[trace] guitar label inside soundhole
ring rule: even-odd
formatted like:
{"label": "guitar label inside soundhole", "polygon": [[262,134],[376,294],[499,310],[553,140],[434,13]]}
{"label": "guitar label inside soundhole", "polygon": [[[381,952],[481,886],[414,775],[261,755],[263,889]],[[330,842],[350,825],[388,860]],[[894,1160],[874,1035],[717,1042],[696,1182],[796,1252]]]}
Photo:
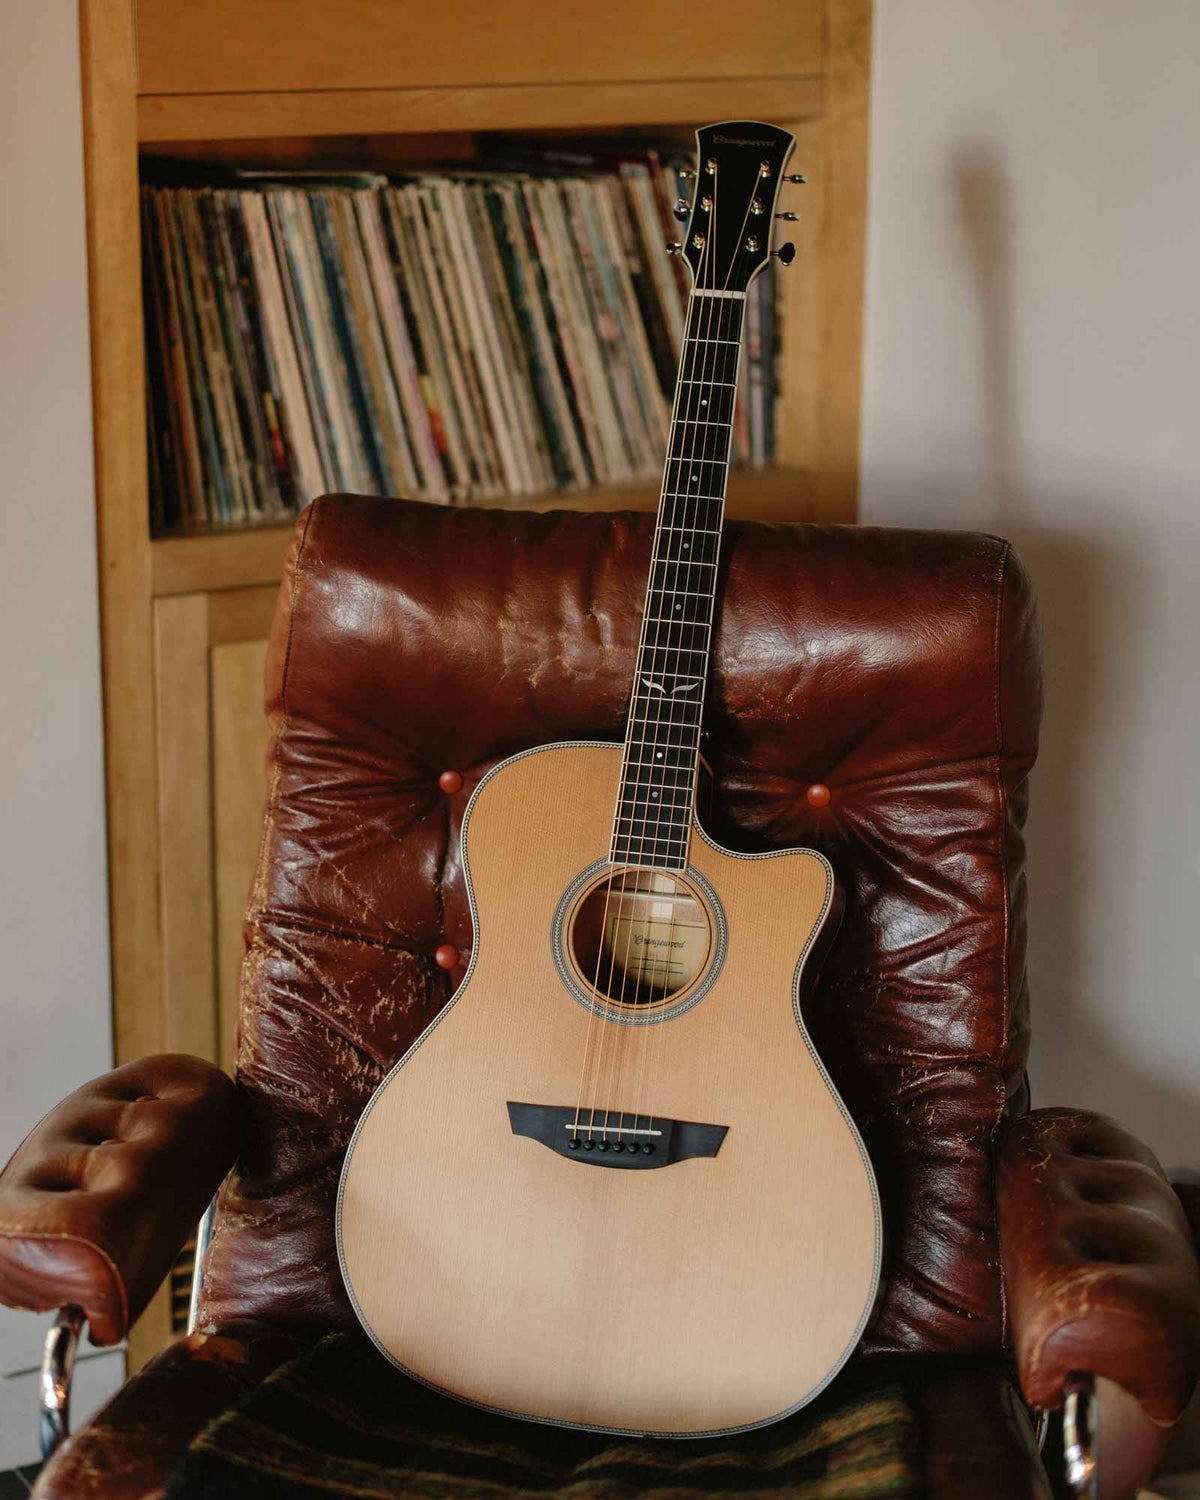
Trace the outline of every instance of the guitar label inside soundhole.
{"label": "guitar label inside soundhole", "polygon": [[601,880],[583,895],[570,924],[570,956],[577,975],[595,995],[621,1006],[647,1007],[670,1003],[696,983],[706,967],[713,945],[713,924],[703,901],[684,879],[664,872],[626,869]]}

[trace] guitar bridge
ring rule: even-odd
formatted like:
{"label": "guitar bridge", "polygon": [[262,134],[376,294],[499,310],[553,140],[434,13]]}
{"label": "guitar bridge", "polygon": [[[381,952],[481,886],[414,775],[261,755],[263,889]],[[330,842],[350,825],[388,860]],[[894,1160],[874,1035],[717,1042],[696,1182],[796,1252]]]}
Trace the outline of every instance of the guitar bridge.
{"label": "guitar bridge", "polygon": [[677,1120],[655,1116],[620,1114],[570,1106],[547,1106],[509,1101],[507,1109],[513,1134],[535,1140],[564,1157],[592,1165],[631,1170],[644,1170],[668,1166],[692,1158],[717,1156],[729,1127]]}

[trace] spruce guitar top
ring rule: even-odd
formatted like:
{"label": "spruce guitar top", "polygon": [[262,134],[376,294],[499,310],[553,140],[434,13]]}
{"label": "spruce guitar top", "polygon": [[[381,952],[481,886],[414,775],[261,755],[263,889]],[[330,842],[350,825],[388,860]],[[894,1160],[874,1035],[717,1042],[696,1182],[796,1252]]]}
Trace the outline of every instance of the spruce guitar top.
{"label": "spruce guitar top", "polygon": [[510,757],[480,781],[465,815],[461,839],[476,938],[464,983],[375,1093],[352,1138],[338,1194],[338,1249],[352,1304],[377,1346],[399,1367],[445,1393],[514,1416],[636,1434],[702,1437],[768,1423],[812,1399],[840,1368],[859,1341],[876,1298],[882,1249],[878,1194],[863,1144],[810,1043],[799,1012],[804,965],[836,907],[834,877],[824,857],[807,849],[744,857],[716,846],[694,817],[700,739],[746,288],[767,262],[775,203],[794,138],[774,126],[740,121],[699,130],[695,193],[682,249],[693,278],[624,745],[560,743]]}

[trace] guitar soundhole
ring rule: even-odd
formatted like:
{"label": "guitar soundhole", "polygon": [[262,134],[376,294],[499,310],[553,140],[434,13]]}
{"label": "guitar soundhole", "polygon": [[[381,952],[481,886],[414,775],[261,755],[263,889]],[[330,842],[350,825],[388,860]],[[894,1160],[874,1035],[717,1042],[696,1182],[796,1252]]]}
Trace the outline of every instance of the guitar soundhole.
{"label": "guitar soundhole", "polygon": [[607,875],[586,891],[576,909],[569,933],[570,956],[578,978],[596,998],[621,1007],[653,1007],[671,1003],[696,984],[707,966],[713,943],[713,925],[707,907],[687,881],[670,873],[627,868]]}

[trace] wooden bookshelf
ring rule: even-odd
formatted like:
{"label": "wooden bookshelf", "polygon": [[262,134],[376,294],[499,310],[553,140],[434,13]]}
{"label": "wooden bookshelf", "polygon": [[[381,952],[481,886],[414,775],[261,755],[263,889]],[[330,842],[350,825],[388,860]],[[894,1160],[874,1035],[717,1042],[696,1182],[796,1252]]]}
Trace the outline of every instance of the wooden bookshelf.
{"label": "wooden bookshelf", "polygon": [[[482,131],[689,133],[714,118],[768,118],[798,134],[796,165],[810,180],[798,202],[797,264],[782,280],[784,347],[777,469],[730,477],[730,515],[853,521],[856,499],[871,0],[746,0],[732,12],[689,18],[670,0],[611,0],[603,7],[561,7],[537,0],[505,13],[488,0],[459,0],[452,17],[406,0],[80,0],[105,711],[115,1047],[119,1061],[161,1050],[187,1050],[230,1064],[241,916],[257,841],[262,792],[262,662],[289,531],[287,526],[152,540],[149,525],[138,196],[140,155],[168,153],[209,161],[391,163],[471,155]],[[537,507],[654,508],[656,488],[644,486],[538,500]],[[129,1339],[135,1368],[170,1336],[170,1290],[165,1288]]]}

